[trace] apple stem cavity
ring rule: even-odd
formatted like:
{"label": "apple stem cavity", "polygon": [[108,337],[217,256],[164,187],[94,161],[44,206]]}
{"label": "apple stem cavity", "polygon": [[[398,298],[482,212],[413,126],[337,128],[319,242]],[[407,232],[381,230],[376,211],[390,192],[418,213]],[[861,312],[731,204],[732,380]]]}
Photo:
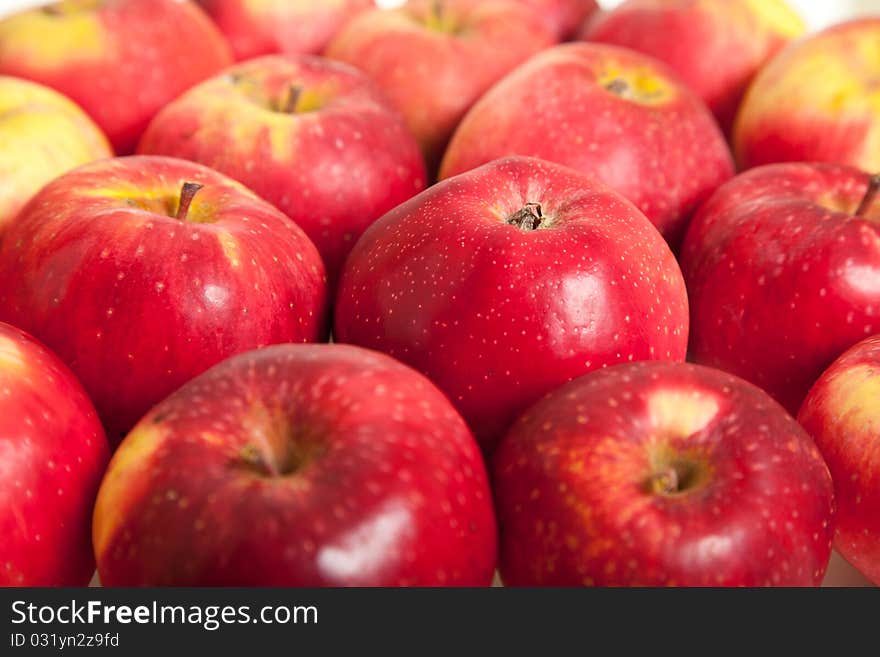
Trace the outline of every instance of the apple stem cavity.
{"label": "apple stem cavity", "polygon": [[861,217],[865,215],[871,207],[880,189],[880,174],[875,174],[870,177],[868,185],[865,193],[855,213],[856,216]]}
{"label": "apple stem cavity", "polygon": [[186,221],[190,206],[197,192],[204,187],[202,184],[189,182],[184,182],[180,194],[179,202],[176,217],[179,221]]}
{"label": "apple stem cavity", "polygon": [[455,32],[454,26],[449,19],[445,9],[443,0],[435,0],[431,5],[430,11],[424,20],[427,28],[433,30],[446,33],[451,33]]}
{"label": "apple stem cavity", "polygon": [[680,483],[679,474],[676,468],[670,466],[652,475],[650,483],[652,491],[657,494],[666,495],[671,495],[680,492]]}
{"label": "apple stem cavity", "polygon": [[506,224],[513,225],[524,231],[531,231],[542,227],[545,223],[545,218],[540,203],[530,202],[524,205],[520,210],[505,219]]}

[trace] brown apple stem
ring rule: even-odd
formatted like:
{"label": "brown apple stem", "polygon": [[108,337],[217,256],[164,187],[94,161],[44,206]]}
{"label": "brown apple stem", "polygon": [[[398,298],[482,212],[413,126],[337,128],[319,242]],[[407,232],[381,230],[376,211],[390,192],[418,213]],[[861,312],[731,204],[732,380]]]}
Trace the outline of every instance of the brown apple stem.
{"label": "brown apple stem", "polygon": [[861,217],[870,209],[880,189],[880,174],[871,175],[867,189],[854,215]]}
{"label": "brown apple stem", "polygon": [[628,91],[629,87],[628,83],[624,79],[616,78],[611,81],[605,85],[606,90],[618,96],[622,96]]}
{"label": "brown apple stem", "polygon": [[294,84],[291,84],[288,89],[284,100],[281,105],[280,110],[282,113],[291,114],[295,113],[300,98],[303,90],[302,86]]}
{"label": "brown apple stem", "polygon": [[188,212],[193,199],[198,191],[203,188],[203,185],[198,183],[184,182],[180,195],[178,209],[175,218],[182,221],[187,219]]}
{"label": "brown apple stem", "polygon": [[540,228],[545,219],[540,203],[530,202],[525,204],[523,208],[508,217],[504,222],[510,225],[513,225],[525,231],[531,231]]}
{"label": "brown apple stem", "polygon": [[100,1],[92,0],[69,0],[65,4],[57,0],[51,4],[41,7],[41,11],[46,14],[52,16],[63,16],[78,11],[93,9],[100,5]]}
{"label": "brown apple stem", "polygon": [[434,18],[438,24],[442,24],[443,14],[443,0],[434,0],[432,7],[432,11]]}
{"label": "brown apple stem", "polygon": [[651,479],[651,488],[655,493],[667,495],[673,494],[679,492],[679,474],[676,468],[670,466],[654,474]]}

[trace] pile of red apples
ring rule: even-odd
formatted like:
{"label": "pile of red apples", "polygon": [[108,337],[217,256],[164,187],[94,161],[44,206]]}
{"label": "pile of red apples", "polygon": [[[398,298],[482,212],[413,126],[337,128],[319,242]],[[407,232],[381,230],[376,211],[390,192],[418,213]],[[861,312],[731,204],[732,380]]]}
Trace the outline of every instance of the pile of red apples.
{"label": "pile of red apples", "polygon": [[834,548],[868,579],[880,584],[880,175],[880,60],[880,14],[810,34],[784,0],[626,0],[610,11],[589,0],[414,0],[391,10],[366,0],[63,0],[0,20],[0,585],[85,585],[96,571],[104,585],[487,586],[494,581],[525,586],[809,586],[821,584]]}

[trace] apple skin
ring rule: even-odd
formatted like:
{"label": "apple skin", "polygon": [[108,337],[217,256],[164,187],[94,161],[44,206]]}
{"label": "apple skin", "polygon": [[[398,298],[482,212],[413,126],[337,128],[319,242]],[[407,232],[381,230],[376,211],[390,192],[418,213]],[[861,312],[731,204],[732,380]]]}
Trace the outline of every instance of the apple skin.
{"label": "apple skin", "polygon": [[[583,173],[536,159],[519,157],[500,160],[436,185],[387,214],[367,230],[352,251],[341,279],[335,318],[334,339],[383,351],[422,371],[450,397],[488,454],[519,413],[551,389],[593,369],[628,360],[664,359],[683,360],[686,353],[688,314],[686,293],[677,263],[664,241],[640,212],[614,191]],[[548,222],[535,230],[525,230],[504,221],[531,203],[539,203]]]}
{"label": "apple skin", "polygon": [[500,444],[491,468],[500,534],[500,572],[506,586],[818,586],[830,559],[834,511],[832,479],[814,443],[790,416],[764,392],[742,380],[714,369],[683,363],[645,362],[620,365],[584,376],[551,393],[523,415]]}
{"label": "apple skin", "polygon": [[0,180],[4,181],[0,187],[0,239],[5,225],[14,219],[20,209],[45,183],[79,165],[113,155],[107,140],[100,130],[80,108],[60,94],[46,87],[16,78],[0,75]]}
{"label": "apple skin", "polygon": [[86,586],[95,570],[91,539],[91,513],[100,482],[109,458],[109,447],[96,413],[80,384],[58,358],[28,335],[5,323],[0,323],[0,449],[3,465],[0,469],[0,561],[0,586]]}
{"label": "apple skin", "polygon": [[603,44],[576,43],[558,46],[540,53],[498,83],[473,106],[453,136],[441,166],[440,177],[444,179],[506,155],[529,155],[556,162],[594,175],[632,201],[652,222],[676,249],[693,212],[718,186],[734,175],[731,154],[710,112],[664,65],[639,53]]}
{"label": "apple skin", "polygon": [[361,14],[348,23],[329,44],[326,55],[358,67],[374,79],[404,116],[410,129],[421,145],[430,169],[436,170],[449,137],[470,106],[500,78],[538,51],[554,43],[556,38],[543,21],[537,21],[533,10],[523,4],[493,0],[413,0],[398,9],[369,11]]}
{"label": "apple skin", "polygon": [[695,217],[679,258],[689,291],[691,307],[691,356],[694,361],[729,371],[765,389],[794,415],[812,384],[836,357],[860,340],[880,330],[880,204],[876,204],[861,218],[854,216],[869,183],[869,175],[847,167],[825,164],[790,163],[765,166],[742,174],[718,190]]}
{"label": "apple skin", "polygon": [[[325,337],[326,277],[318,252],[302,231],[276,209],[230,179],[200,165],[171,158],[136,156],[99,161],[79,168],[53,181],[34,197],[7,232],[0,248],[0,318],[24,329],[52,348],[79,378],[95,404],[113,446],[154,405],[185,382],[230,355],[271,343],[316,341]],[[186,220],[174,219],[183,181],[205,185],[194,197]]]}
{"label": "apple skin", "polygon": [[194,3],[175,0],[95,0],[87,3],[70,0],[21,12],[0,21],[0,73],[32,80],[59,91],[80,105],[104,131],[118,154],[128,154],[133,151],[143,130],[158,110],[188,88],[232,63],[228,44],[207,16]]}
{"label": "apple skin", "polygon": [[799,412],[799,421],[813,437],[831,472],[838,508],[835,539],[835,547],[842,556],[876,584],[880,584],[880,406],[880,335],[875,335],[857,344],[838,359],[822,375],[811,390]]}
{"label": "apple skin", "polygon": [[856,20],[834,26],[792,45],[777,56],[759,73],[744,99],[735,125],[733,143],[738,163],[743,169],[774,162],[795,161],[817,161],[844,164],[874,172],[880,170],[880,99],[876,93],[876,81],[880,73],[880,60],[875,46],[880,36],[880,18]]}
{"label": "apple skin", "polygon": [[[168,155],[200,162],[236,179],[287,214],[313,240],[324,260],[332,289],[351,246],[371,222],[425,188],[427,175],[419,147],[403,121],[374,84],[359,71],[344,64],[312,56],[269,56],[238,65],[194,88],[162,110],[147,130],[139,146],[140,153]],[[282,111],[292,87],[301,89],[295,111]]]}
{"label": "apple skin", "polygon": [[606,43],[636,50],[664,62],[694,91],[706,102],[726,134],[730,133],[739,104],[750,82],[761,67],[789,42],[805,32],[805,24],[784,0],[673,0],[659,3],[655,0],[627,0],[591,23],[583,36],[585,40]]}
{"label": "apple skin", "polygon": [[518,0],[523,4],[532,8],[548,25],[557,36],[558,40],[565,40],[574,36],[582,25],[599,10],[596,0]]}
{"label": "apple skin", "polygon": [[439,390],[424,377],[386,356],[346,345],[279,345],[239,355],[211,369],[154,408],[121,444],[102,484],[94,514],[94,540],[101,582],[111,585],[240,586],[489,586],[496,565],[497,537],[488,479],[479,449],[464,422]]}
{"label": "apple skin", "polygon": [[319,54],[338,30],[352,17],[359,12],[375,7],[373,0],[259,0],[199,0],[198,4],[209,14],[229,41],[236,59],[242,61],[265,55],[282,53],[299,54]]}

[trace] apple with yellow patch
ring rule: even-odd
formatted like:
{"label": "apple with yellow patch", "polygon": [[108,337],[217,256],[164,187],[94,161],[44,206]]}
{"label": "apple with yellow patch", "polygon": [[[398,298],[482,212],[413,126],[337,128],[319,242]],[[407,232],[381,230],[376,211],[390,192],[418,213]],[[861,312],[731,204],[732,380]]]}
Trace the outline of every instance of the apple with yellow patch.
{"label": "apple with yellow patch", "polygon": [[556,36],[543,21],[536,19],[533,8],[508,0],[413,0],[394,10],[378,9],[361,14],[347,24],[328,46],[326,56],[357,66],[374,79],[404,116],[410,129],[419,141],[430,168],[436,168],[448,140],[456,126],[470,106],[499,79],[533,54],[555,42]]}
{"label": "apple with yellow patch", "polygon": [[790,41],[802,35],[805,29],[804,23],[784,0],[627,0],[612,10],[605,12],[590,24],[583,35],[584,39],[630,48],[664,61],[693,90],[707,103],[726,133],[730,132],[741,99],[753,77],[772,56]]}
{"label": "apple with yellow patch", "polygon": [[143,129],[159,109],[189,87],[231,63],[232,59],[228,44],[207,16],[194,3],[168,0],[62,0],[15,14],[0,21],[0,73],[28,79],[43,84],[63,93],[82,107],[104,131],[119,155],[132,152]]}
{"label": "apple with yellow patch", "polygon": [[505,584],[535,586],[815,586],[821,583],[830,558],[834,515],[832,479],[819,451],[798,423],[760,389],[726,373],[690,364],[653,361],[619,365],[590,373],[556,390],[523,414],[500,444],[491,468],[500,532],[500,572]]}
{"label": "apple with yellow patch", "polygon": [[880,169],[880,18],[865,18],[837,25],[793,45],[782,52],[761,71],[748,91],[737,118],[733,138],[735,153],[740,167],[747,168],[773,162],[794,161],[821,161],[851,165],[873,173]]}
{"label": "apple with yellow patch", "polygon": [[32,338],[8,324],[0,323],[0,520],[0,586],[85,586],[95,570],[91,539],[91,512],[109,455],[107,441],[94,408],[77,380],[58,358]]}
{"label": "apple with yellow patch", "polygon": [[79,165],[112,155],[109,144],[100,130],[82,110],[68,99],[47,87],[12,77],[0,76],[0,236],[5,225],[12,221],[20,209],[45,183]]}
{"label": "apple with yellow patch", "polygon": [[499,82],[475,104],[458,128],[443,159],[439,177],[447,178],[508,155],[532,156],[563,164],[597,177],[632,201],[656,226],[674,249],[678,246],[691,215],[714,190],[733,175],[732,158],[724,138],[707,107],[661,63],[640,53],[604,44],[575,43],[558,46],[538,54]]}
{"label": "apple with yellow patch", "polygon": [[826,368],[848,348],[880,330],[880,202],[876,202],[880,179],[850,167],[818,163],[781,163],[748,170],[720,188],[695,216],[679,257],[689,292],[691,328],[689,354],[694,361],[729,371],[763,388],[795,415],[810,388]]}
{"label": "apple with yellow patch", "polygon": [[876,584],[880,584],[880,335],[868,338],[845,353],[821,376],[808,395],[799,413],[799,420],[816,442],[831,472],[838,506],[835,546],[838,552]]}
{"label": "apple with yellow patch", "polygon": [[94,513],[94,543],[101,582],[113,586],[489,586],[495,569],[497,536],[487,471],[472,435],[447,398],[425,377],[387,356],[348,345],[277,345],[235,356],[196,378],[153,409],[128,436],[114,456],[100,490]]}
{"label": "apple with yellow patch", "polygon": [[96,406],[112,444],[116,444],[147,410],[191,378],[232,354],[271,343],[316,341],[326,336],[326,278],[319,254],[305,234],[278,210],[232,180],[201,165],[171,158],[138,156],[100,161],[85,165],[49,183],[24,208],[0,245],[0,318],[28,331],[55,351],[78,376]]}
{"label": "apple with yellow patch", "polygon": [[162,110],[146,131],[138,149],[139,153],[168,155],[200,162],[239,181],[286,213],[314,241],[324,260],[332,287],[349,251],[365,228],[379,217],[425,188],[427,174],[419,147],[396,110],[392,108],[378,88],[358,70],[343,63],[312,56],[266,56],[236,66],[194,88]]}
{"label": "apple with yellow patch", "polygon": [[198,0],[198,4],[209,14],[229,41],[237,60],[241,61],[264,55],[280,53],[300,53],[319,54],[338,30],[357,13],[375,6],[374,0]]}

